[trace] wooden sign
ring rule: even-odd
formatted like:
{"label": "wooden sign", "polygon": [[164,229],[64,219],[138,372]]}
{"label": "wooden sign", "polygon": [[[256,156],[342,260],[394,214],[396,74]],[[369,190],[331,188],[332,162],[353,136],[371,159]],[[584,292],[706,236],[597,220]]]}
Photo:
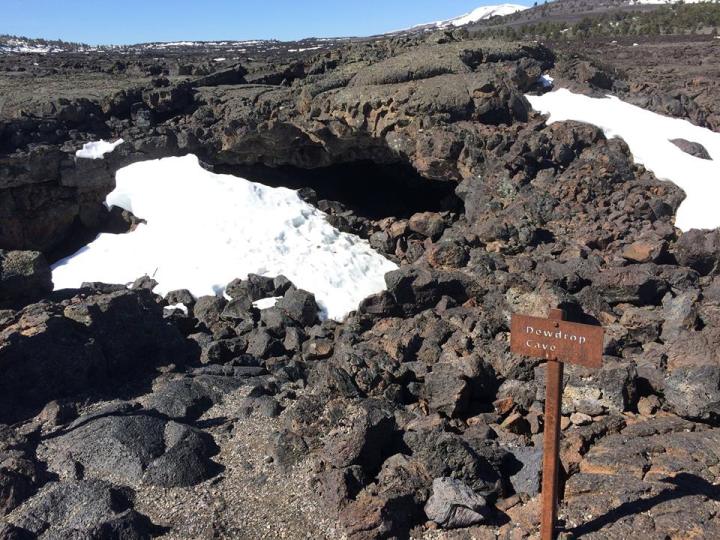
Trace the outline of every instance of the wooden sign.
{"label": "wooden sign", "polygon": [[586,367],[597,368],[602,367],[602,359],[604,332],[601,327],[572,323],[564,321],[564,311],[553,308],[548,319],[513,314],[511,322],[511,351],[525,356],[547,358],[546,393],[544,423],[541,536],[541,540],[553,540],[555,536],[555,527],[557,519],[560,424],[561,403],[562,399],[563,362],[578,364]]}
{"label": "wooden sign", "polygon": [[539,357],[577,364],[592,368],[599,368],[602,364],[604,329],[600,327],[568,322],[561,320],[548,319],[514,314],[511,321],[511,350],[515,353],[532,357]]}

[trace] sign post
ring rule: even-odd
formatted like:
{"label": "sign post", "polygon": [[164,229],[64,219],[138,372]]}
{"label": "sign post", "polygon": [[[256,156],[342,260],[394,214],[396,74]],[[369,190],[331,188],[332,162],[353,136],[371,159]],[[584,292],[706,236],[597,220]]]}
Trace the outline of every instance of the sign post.
{"label": "sign post", "polygon": [[564,312],[559,309],[552,309],[548,319],[513,314],[511,324],[511,350],[515,353],[533,357],[541,357],[546,359],[546,393],[544,423],[541,534],[541,540],[554,540],[559,496],[558,481],[561,403],[564,366],[563,362],[569,362],[589,367],[598,368],[602,366],[602,358],[604,331],[601,327],[566,322]]}

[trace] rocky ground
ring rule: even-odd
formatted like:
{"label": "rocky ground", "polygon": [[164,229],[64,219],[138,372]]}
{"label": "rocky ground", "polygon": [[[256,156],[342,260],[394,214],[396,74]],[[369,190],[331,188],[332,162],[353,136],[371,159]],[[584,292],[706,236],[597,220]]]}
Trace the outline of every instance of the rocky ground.
{"label": "rocky ground", "polygon": [[[672,221],[684,193],[635,164],[625,144],[577,122],[545,125],[523,94],[543,91],[537,77],[550,70],[561,86],[594,93],[613,91],[717,130],[717,80],[711,60],[700,93],[694,93],[697,70],[659,44],[642,49],[675,59],[674,71],[661,78],[638,47],[580,51],[582,57],[531,43],[506,44],[468,40],[461,32],[352,43],[298,59],[254,57],[219,67],[208,58],[97,54],[0,57],[0,280],[0,538],[348,538],[509,539],[537,537],[543,425],[544,366],[509,353],[509,315],[514,312],[541,315],[558,305],[574,320],[604,325],[607,334],[603,369],[566,368],[562,449],[564,494],[560,515],[565,538],[716,538],[720,536],[720,232],[678,231]],[[47,264],[99,232],[131,230],[135,217],[102,207],[116,169],[131,162],[191,152],[223,171],[274,166],[286,176],[325,176],[345,165],[402,172],[445,193],[441,202],[391,185],[387,191],[407,198],[406,212],[385,203],[382,184],[369,202],[356,194],[362,176],[337,176],[332,191],[308,182],[301,195],[328,213],[331,223],[369,238],[373,246],[401,265],[386,277],[387,292],[368,298],[342,323],[318,320],[315,298],[282,278],[247,277],[228,286],[230,301],[176,291],[162,298],[152,294],[153,281],[142,277],[131,287],[91,283],[78,290],[53,292]],[[74,160],[81,143],[102,137],[127,141],[104,160]],[[267,296],[283,296],[276,307],[259,311],[251,303]],[[717,43],[685,43],[712,60]],[[189,311],[168,308],[180,301]]]}
{"label": "rocky ground", "polygon": [[665,115],[688,119],[697,125],[710,128],[716,131],[720,130],[720,103],[718,86],[720,82],[720,40],[713,36],[695,36],[631,37],[597,39],[568,43],[548,44],[559,52],[557,75],[568,80],[563,81],[564,85],[582,91],[587,91],[587,82],[597,93],[608,92],[620,96],[628,102]]}

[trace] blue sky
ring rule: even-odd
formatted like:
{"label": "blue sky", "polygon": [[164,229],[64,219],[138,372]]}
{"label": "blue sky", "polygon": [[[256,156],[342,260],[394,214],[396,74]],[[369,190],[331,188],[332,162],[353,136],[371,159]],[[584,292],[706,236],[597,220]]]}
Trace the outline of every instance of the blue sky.
{"label": "blue sky", "polygon": [[[0,0],[0,33],[97,44],[126,44],[153,41],[246,39],[271,39],[292,40],[304,37],[324,37],[374,34],[404,28],[416,24],[455,17],[483,5],[499,4],[503,1],[462,0],[174,0]],[[511,3],[529,5],[533,3],[523,0],[511,0]]]}

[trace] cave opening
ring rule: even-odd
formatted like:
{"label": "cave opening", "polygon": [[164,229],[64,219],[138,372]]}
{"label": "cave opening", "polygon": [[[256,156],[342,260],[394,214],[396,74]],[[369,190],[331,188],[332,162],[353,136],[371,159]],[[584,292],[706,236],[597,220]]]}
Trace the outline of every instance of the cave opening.
{"label": "cave opening", "polygon": [[455,193],[456,183],[432,180],[422,176],[410,165],[398,163],[380,164],[368,160],[345,163],[321,168],[307,169],[291,166],[270,167],[262,164],[246,165],[214,165],[213,172],[235,175],[271,187],[284,187],[296,190],[311,188],[317,195],[317,199],[338,202],[358,216],[373,220],[378,220],[389,217],[408,218],[415,213],[448,211],[463,212],[463,202]]}
{"label": "cave opening", "polygon": [[[295,190],[312,189],[316,197],[307,198],[300,194],[308,202],[324,210],[323,200],[341,204],[344,209],[365,220],[377,221],[387,218],[406,219],[418,212],[463,212],[463,202],[455,193],[456,183],[434,180],[424,177],[408,164],[399,163],[383,164],[365,160],[312,169],[289,166],[272,167],[264,164],[238,165],[200,163],[215,173],[234,175],[270,187],[283,187]],[[91,243],[99,233],[121,234],[131,231],[140,220],[128,212],[115,208],[109,211],[104,208],[95,226],[84,225],[78,216],[62,242],[45,252],[51,264],[76,252]],[[365,236],[362,230],[352,232]]]}

